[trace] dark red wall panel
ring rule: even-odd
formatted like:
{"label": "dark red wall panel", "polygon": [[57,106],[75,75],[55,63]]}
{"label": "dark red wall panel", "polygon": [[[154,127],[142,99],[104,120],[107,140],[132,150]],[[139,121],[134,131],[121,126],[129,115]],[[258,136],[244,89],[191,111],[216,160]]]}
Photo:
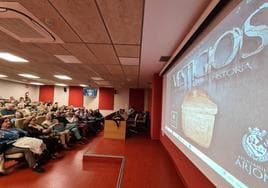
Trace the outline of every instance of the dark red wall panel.
{"label": "dark red wall panel", "polygon": [[99,91],[99,109],[102,110],[113,110],[114,108],[114,96],[115,92],[114,88],[100,88]]}
{"label": "dark red wall panel", "polygon": [[75,107],[82,107],[83,105],[83,89],[82,87],[74,86],[70,86],[69,89],[69,105],[73,105]]}
{"label": "dark red wall panel", "polygon": [[144,89],[130,89],[129,92],[129,107],[133,108],[138,111],[144,111]]}
{"label": "dark red wall panel", "polygon": [[151,110],[152,106],[152,89],[149,89],[148,92],[147,101],[148,99],[148,111],[151,112],[152,108]]}
{"label": "dark red wall panel", "polygon": [[154,74],[152,85],[152,92],[151,111],[151,138],[154,139],[159,139],[160,135],[161,126],[162,106],[162,76],[161,78],[158,74]]}
{"label": "dark red wall panel", "polygon": [[52,85],[43,85],[45,86],[40,86],[39,91],[39,101],[44,102],[53,102],[54,96],[54,86]]}

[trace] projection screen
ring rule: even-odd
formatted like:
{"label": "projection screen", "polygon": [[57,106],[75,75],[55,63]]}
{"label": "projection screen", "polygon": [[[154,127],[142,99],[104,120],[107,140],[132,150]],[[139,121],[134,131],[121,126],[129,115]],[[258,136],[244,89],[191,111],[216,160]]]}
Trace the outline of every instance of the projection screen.
{"label": "projection screen", "polygon": [[175,66],[164,75],[164,81],[162,130],[191,161],[218,187],[268,187],[268,69],[268,0],[244,0],[239,4],[187,54],[176,62]]}

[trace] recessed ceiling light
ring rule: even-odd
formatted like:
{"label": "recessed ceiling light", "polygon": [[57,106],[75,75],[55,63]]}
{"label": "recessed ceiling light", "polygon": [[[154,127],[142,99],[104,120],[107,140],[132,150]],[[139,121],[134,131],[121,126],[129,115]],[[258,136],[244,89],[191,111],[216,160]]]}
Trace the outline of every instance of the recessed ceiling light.
{"label": "recessed ceiling light", "polygon": [[54,84],[57,86],[62,86],[63,87],[68,86],[66,84],[58,83]]}
{"label": "recessed ceiling light", "polygon": [[79,64],[83,63],[74,56],[72,55],[55,55],[55,57],[56,57],[62,61],[62,62],[72,64]]}
{"label": "recessed ceiling light", "polygon": [[10,53],[2,52],[0,52],[0,58],[10,62],[19,62],[24,63],[29,62],[29,61],[23,58],[17,56]]}
{"label": "recessed ceiling light", "polygon": [[34,75],[28,74],[18,74],[19,76],[29,78],[36,79],[41,77],[39,77]]}
{"label": "recessed ceiling light", "polygon": [[55,77],[62,80],[72,80],[72,78],[68,76],[64,75],[54,75],[54,77]]}
{"label": "recessed ceiling light", "polygon": [[89,86],[84,84],[80,84],[81,87],[89,87]]}
{"label": "recessed ceiling light", "polygon": [[95,81],[101,80],[105,80],[103,78],[99,77],[91,77],[92,80],[97,80]]}
{"label": "recessed ceiling light", "polygon": [[45,85],[43,83],[35,82],[30,82],[30,84],[35,85]]}
{"label": "recessed ceiling light", "polygon": [[8,76],[1,74],[0,73],[0,78],[3,78],[8,77]]}

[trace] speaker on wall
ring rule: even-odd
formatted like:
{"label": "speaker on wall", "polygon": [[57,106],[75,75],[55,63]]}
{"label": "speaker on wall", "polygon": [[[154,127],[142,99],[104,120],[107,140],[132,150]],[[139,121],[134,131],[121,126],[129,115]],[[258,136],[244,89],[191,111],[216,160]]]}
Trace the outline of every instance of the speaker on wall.
{"label": "speaker on wall", "polygon": [[67,88],[66,87],[63,88],[65,93],[66,91],[67,93]]}

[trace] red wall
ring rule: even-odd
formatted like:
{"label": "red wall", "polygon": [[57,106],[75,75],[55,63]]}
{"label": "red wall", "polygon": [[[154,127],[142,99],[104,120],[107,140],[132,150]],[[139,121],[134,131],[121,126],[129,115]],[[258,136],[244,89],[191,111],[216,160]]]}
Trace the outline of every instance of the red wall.
{"label": "red wall", "polygon": [[148,97],[147,95],[148,101],[147,99],[148,103],[148,111],[151,112],[152,104],[152,89],[149,89],[148,92]]}
{"label": "red wall", "polygon": [[162,106],[162,76],[161,78],[158,74],[154,74],[152,85],[152,91],[151,110],[151,138],[154,139],[159,139],[160,135],[161,127]]}
{"label": "red wall", "polygon": [[54,96],[54,86],[52,85],[43,85],[45,86],[40,86],[39,91],[39,101],[44,102],[53,102]]}
{"label": "red wall", "polygon": [[144,89],[130,89],[129,92],[129,107],[133,108],[138,111],[144,111]]}
{"label": "red wall", "polygon": [[102,110],[113,110],[114,108],[114,96],[115,92],[114,88],[100,88],[99,91],[99,109]]}
{"label": "red wall", "polygon": [[70,86],[69,89],[69,105],[73,105],[75,107],[82,107],[83,105],[83,89],[82,87],[74,86]]}

